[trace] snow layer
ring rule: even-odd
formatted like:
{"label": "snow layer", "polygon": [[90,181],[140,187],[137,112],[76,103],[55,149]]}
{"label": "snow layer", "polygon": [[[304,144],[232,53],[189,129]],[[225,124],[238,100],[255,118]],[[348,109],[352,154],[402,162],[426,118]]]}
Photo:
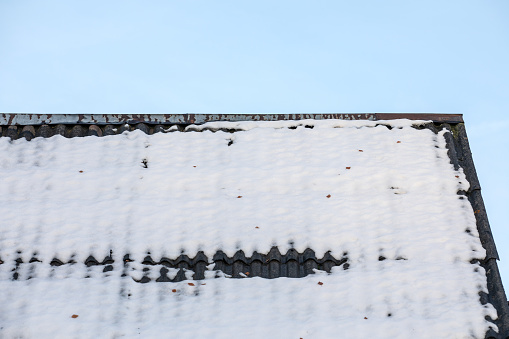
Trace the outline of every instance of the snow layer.
{"label": "snow layer", "polygon": [[[60,136],[12,141],[0,137],[0,215],[0,260],[0,337],[79,337],[154,336],[227,338],[231,337],[316,338],[344,337],[415,338],[482,338],[490,325],[483,317],[497,318],[492,305],[480,305],[478,291],[487,291],[484,269],[469,261],[486,256],[477,233],[472,207],[457,191],[469,189],[464,173],[450,165],[443,133],[415,129],[407,119],[383,122],[330,120],[324,121],[215,123],[188,127],[188,131],[149,135],[137,131],[114,136],[65,139]],[[202,250],[210,257],[219,249],[231,255],[241,248],[249,256],[253,251],[266,252],[274,245],[283,253],[293,246],[300,252],[311,247],[320,258],[327,250],[337,257],[348,251],[350,269],[296,279],[208,279],[198,282],[136,284],[130,277],[121,277],[121,255],[128,253],[139,263],[149,250],[153,258],[176,257],[183,251],[191,256]],[[90,255],[103,259],[111,250],[116,261],[113,272],[92,274],[90,279],[83,278],[90,273],[82,263]],[[19,280],[11,281],[17,257],[27,263],[34,254],[43,263],[21,264]],[[47,264],[55,257],[65,262],[71,259],[79,264],[51,267]]]}

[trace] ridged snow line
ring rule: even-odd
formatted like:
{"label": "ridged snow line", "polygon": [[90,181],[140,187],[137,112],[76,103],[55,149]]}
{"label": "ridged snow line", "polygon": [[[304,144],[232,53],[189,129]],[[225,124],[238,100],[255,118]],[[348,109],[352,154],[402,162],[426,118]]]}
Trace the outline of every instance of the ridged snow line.
{"label": "ridged snow line", "polygon": [[[205,279],[205,272],[210,270],[222,273],[233,278],[258,277],[270,279],[281,277],[300,278],[312,274],[317,270],[325,271],[329,273],[334,266],[342,266],[344,270],[349,268],[347,253],[343,253],[343,258],[337,259],[328,252],[319,260],[312,249],[306,249],[302,254],[291,248],[286,254],[282,255],[277,247],[273,247],[267,254],[255,252],[248,258],[242,250],[237,251],[231,258],[222,251],[217,251],[211,261],[203,252],[199,252],[192,258],[185,254],[173,259],[164,257],[157,261],[152,258],[149,252],[140,265],[130,258],[129,253],[123,256],[122,276],[131,276],[132,271],[139,270],[144,272],[140,279],[132,278],[138,282],[145,283],[153,280],[151,277],[155,266],[159,266],[159,277],[153,278],[158,282],[177,282],[186,280],[186,272],[192,272],[193,280],[200,280]],[[101,261],[90,255],[83,263],[87,268],[104,265],[102,272],[106,273],[122,267],[115,265],[114,254],[110,254]],[[21,278],[19,273],[24,262],[21,258],[17,258],[12,269],[12,279],[17,280]],[[80,264],[72,259],[66,262],[56,258],[49,261],[50,266],[57,267],[67,265],[75,265]],[[28,264],[45,264],[34,256],[29,260]],[[169,269],[176,273],[171,279],[168,275]],[[30,279],[37,276],[29,273],[25,279]],[[6,264],[0,260],[0,265]],[[378,260],[385,260],[383,256]]]}
{"label": "ridged snow line", "polygon": [[[51,125],[33,126],[29,125],[25,126],[0,126],[0,137],[8,137],[15,140],[24,138],[29,141],[37,137],[49,138],[53,136],[58,135],[68,138],[92,136],[96,136],[100,137],[105,136],[121,134],[127,132],[139,130],[149,135],[156,133],[181,132],[196,132],[204,130],[208,130],[217,131],[212,128],[203,128],[199,126],[179,124],[177,125],[150,125],[142,123],[135,124],[113,125]],[[241,131],[233,127],[231,128],[221,128],[217,129],[226,132],[232,132]],[[308,128],[313,128],[313,125],[304,125]],[[292,125],[291,129],[297,128]]]}
{"label": "ridged snow line", "polygon": [[48,138],[56,135],[60,135],[67,138],[91,136],[103,136],[121,134],[126,131],[140,130],[147,134],[152,134],[160,132],[179,131],[183,131],[184,127],[179,125],[154,125],[154,126],[141,123],[136,124],[112,125],[65,125],[61,124],[57,125],[25,126],[0,126],[0,136],[9,137],[13,140],[24,138],[28,140],[38,137]]}
{"label": "ridged snow line", "polygon": [[[0,137],[8,137],[12,140],[25,139],[29,141],[37,137],[49,138],[53,136],[58,135],[68,138],[92,136],[96,136],[100,137],[105,136],[121,134],[127,132],[139,130],[149,135],[157,133],[180,132],[222,131],[231,133],[253,128],[257,126],[255,122],[241,124],[233,122],[214,122],[203,125],[185,124],[163,125],[154,125],[142,123],[128,123],[121,125],[81,125],[77,124],[39,125],[33,125],[19,126],[15,125],[5,126],[0,126]],[[273,128],[285,128],[295,129],[299,126],[303,126],[312,129],[317,122],[308,120],[290,122],[286,121],[273,122]],[[373,127],[382,125],[390,129],[394,127],[386,121],[373,122],[368,126]],[[342,121],[338,127],[345,124],[345,126],[354,125],[357,121]],[[414,121],[414,127],[422,126],[424,121]],[[334,122],[328,121],[317,121],[323,125],[334,124]]]}

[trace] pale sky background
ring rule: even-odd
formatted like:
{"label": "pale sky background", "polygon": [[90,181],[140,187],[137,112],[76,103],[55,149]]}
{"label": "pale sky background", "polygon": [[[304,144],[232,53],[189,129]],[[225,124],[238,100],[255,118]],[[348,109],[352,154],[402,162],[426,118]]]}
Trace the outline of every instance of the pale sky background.
{"label": "pale sky background", "polygon": [[507,292],[509,288],[509,205],[507,199],[509,184],[508,158],[509,106],[509,1],[356,1],[36,1],[4,0],[0,3],[0,112],[73,113],[301,113],[412,112],[463,113],[489,217],[501,260],[499,264]]}

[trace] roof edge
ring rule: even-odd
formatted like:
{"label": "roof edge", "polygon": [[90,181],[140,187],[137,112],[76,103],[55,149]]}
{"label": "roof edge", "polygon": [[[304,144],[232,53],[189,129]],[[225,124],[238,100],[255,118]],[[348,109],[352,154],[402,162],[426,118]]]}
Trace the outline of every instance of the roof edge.
{"label": "roof edge", "polygon": [[497,325],[498,329],[498,333],[492,330],[487,333],[485,337],[489,339],[504,339],[509,338],[509,306],[498,267],[497,262],[499,257],[489,223],[485,207],[481,193],[481,187],[477,176],[466,130],[464,123],[459,123],[453,127],[449,126],[450,133],[445,134],[449,157],[455,169],[462,168],[471,187],[465,193],[473,209],[480,240],[482,245],[486,251],[486,258],[479,263],[485,269],[487,281],[488,294],[480,294],[482,304],[489,302],[497,309],[498,318],[489,320]]}
{"label": "roof edge", "polygon": [[213,114],[197,113],[175,114],[50,114],[28,113],[0,113],[0,125],[34,125],[79,124],[91,125],[122,124],[134,124],[138,123],[155,124],[199,124],[216,121],[267,121],[312,119],[319,120],[329,119],[352,120],[370,120],[374,121],[381,120],[409,119],[412,120],[429,120],[439,123],[462,123],[463,119],[462,114],[418,113],[315,113],[267,114]]}

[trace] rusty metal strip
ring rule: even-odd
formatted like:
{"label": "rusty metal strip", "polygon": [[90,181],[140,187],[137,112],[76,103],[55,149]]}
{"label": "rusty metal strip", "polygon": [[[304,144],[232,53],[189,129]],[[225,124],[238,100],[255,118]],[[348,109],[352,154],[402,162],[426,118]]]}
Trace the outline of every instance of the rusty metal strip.
{"label": "rusty metal strip", "polygon": [[461,114],[418,114],[368,113],[304,113],[282,114],[196,114],[192,113],[186,114],[50,114],[0,113],[0,125],[18,125],[20,126],[49,124],[47,125],[66,124],[103,125],[112,124],[110,125],[143,123],[150,124],[199,124],[216,121],[268,121],[314,119],[317,120],[329,119],[352,120],[388,120],[397,119],[430,120],[437,122],[457,123],[463,121]]}
{"label": "rusty metal strip", "polygon": [[399,119],[422,120],[428,120],[439,123],[463,123],[462,114],[445,114],[423,113],[375,113],[376,120],[390,120]]}

